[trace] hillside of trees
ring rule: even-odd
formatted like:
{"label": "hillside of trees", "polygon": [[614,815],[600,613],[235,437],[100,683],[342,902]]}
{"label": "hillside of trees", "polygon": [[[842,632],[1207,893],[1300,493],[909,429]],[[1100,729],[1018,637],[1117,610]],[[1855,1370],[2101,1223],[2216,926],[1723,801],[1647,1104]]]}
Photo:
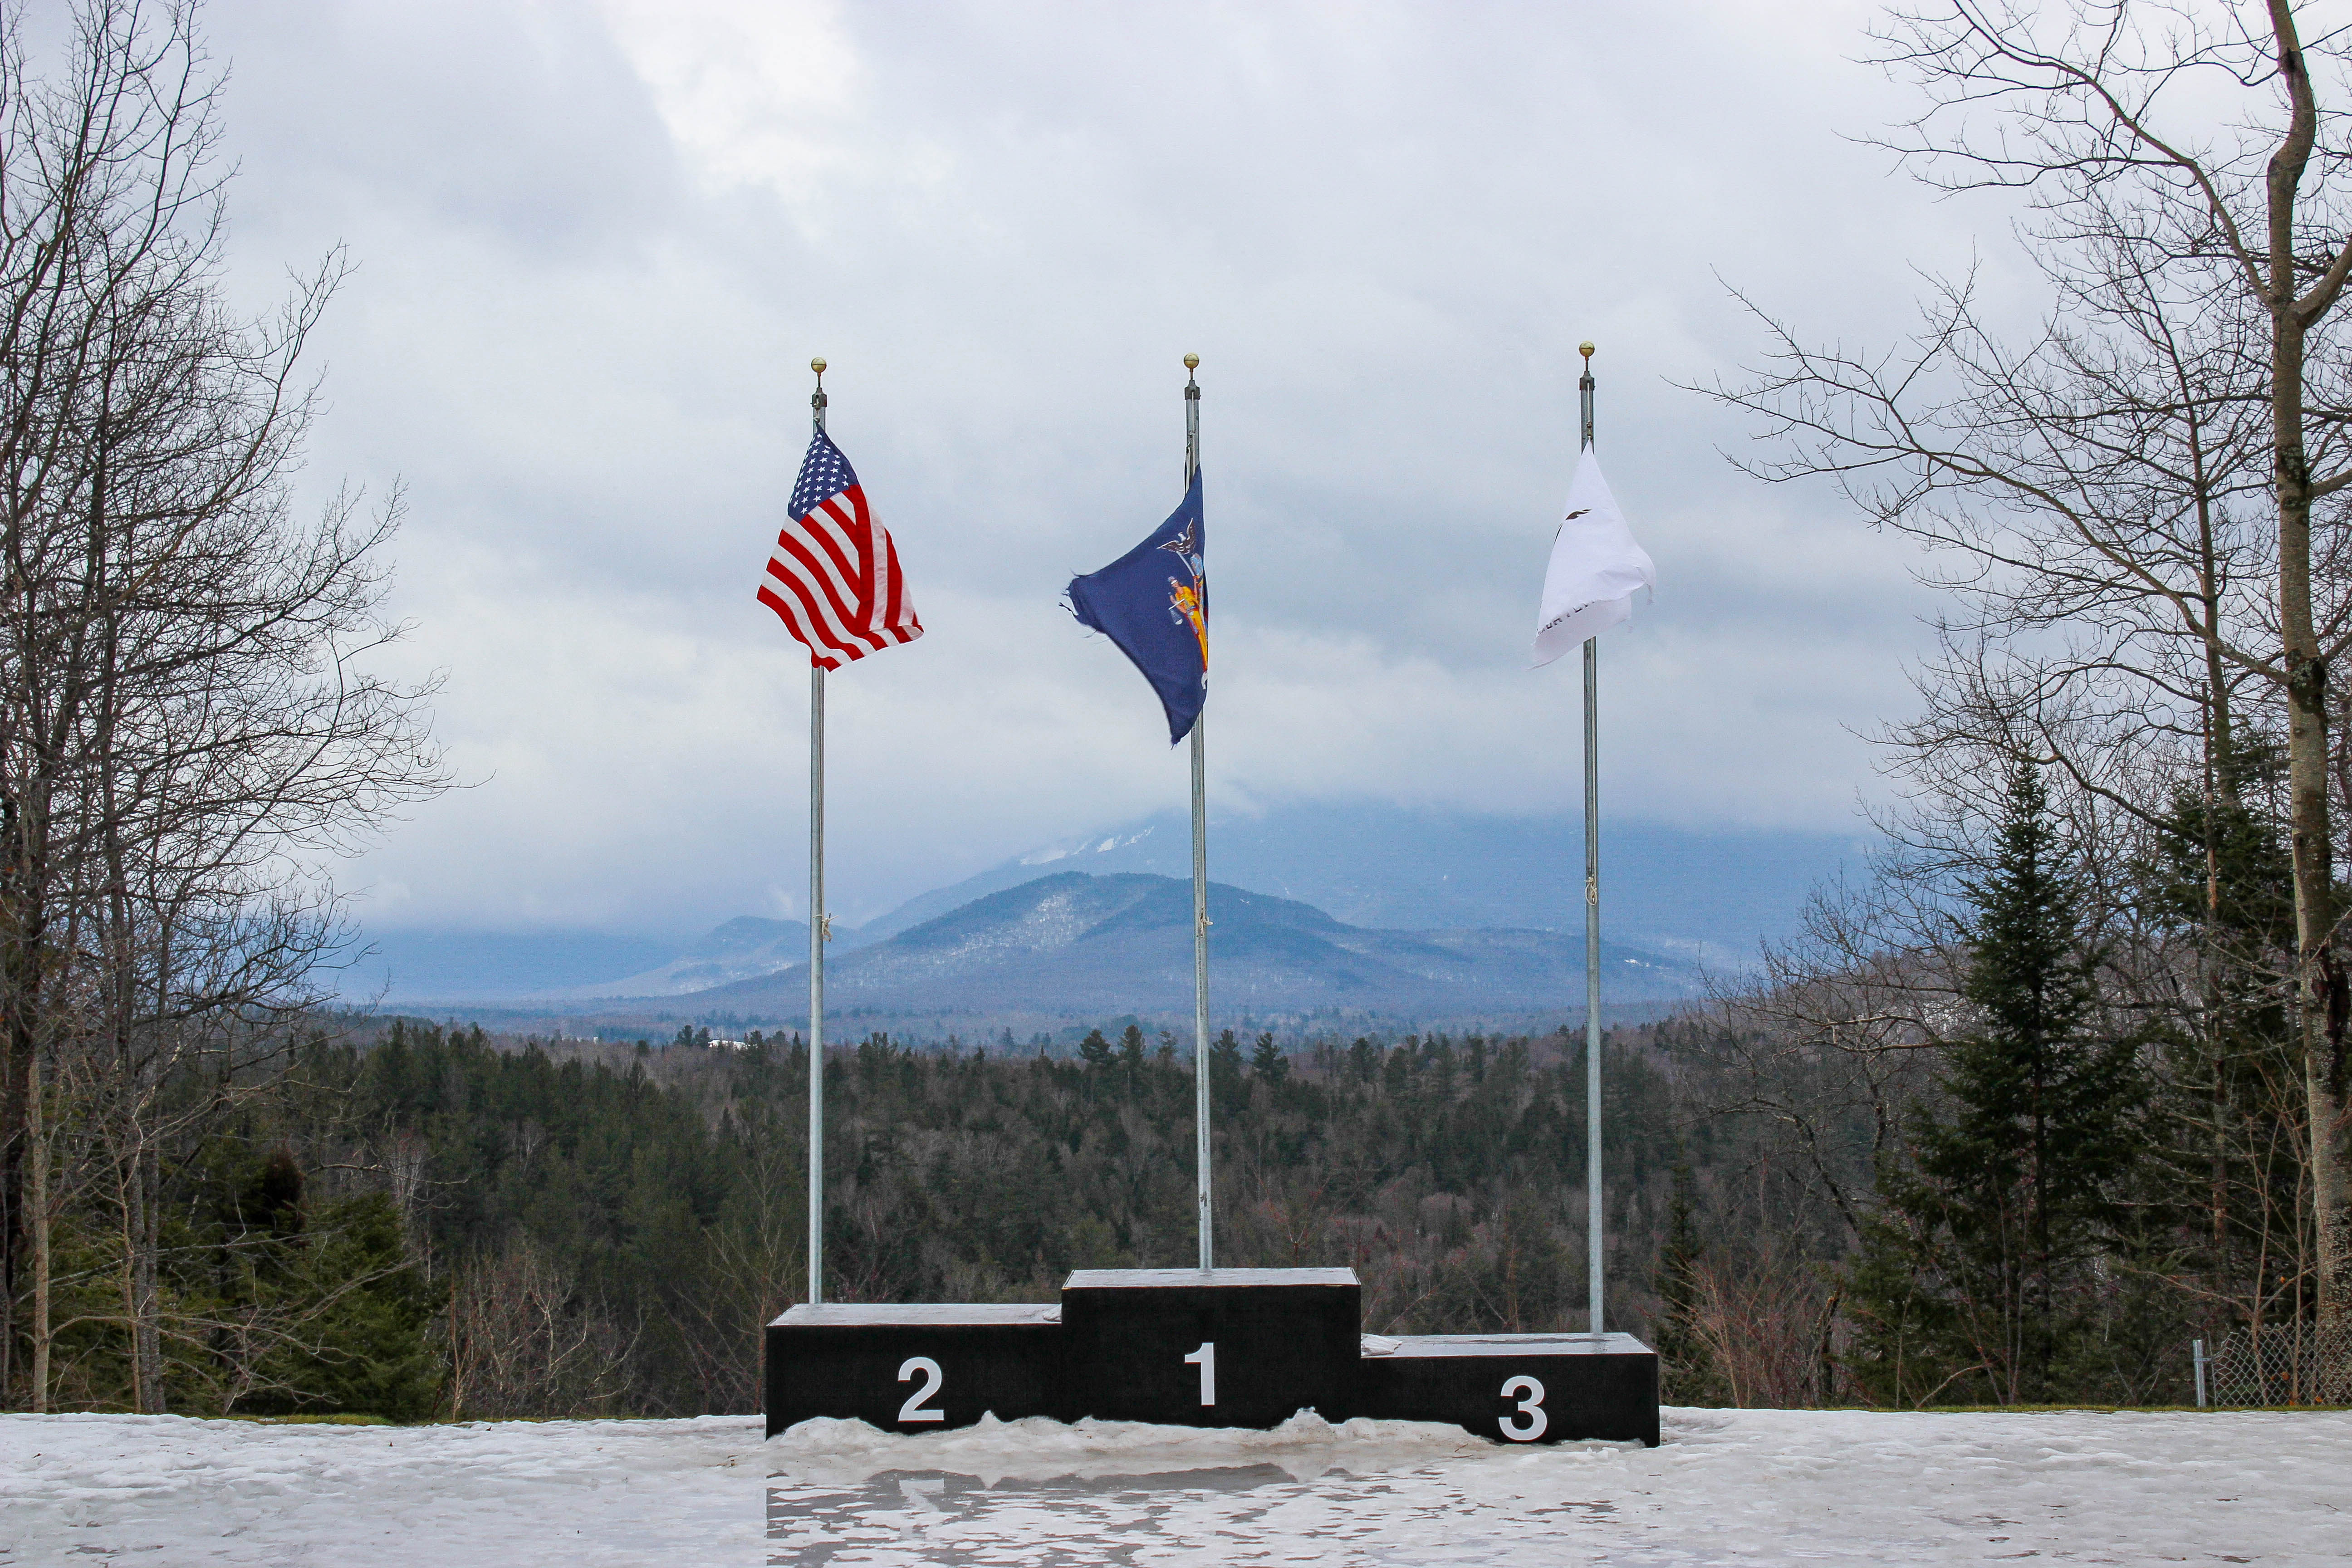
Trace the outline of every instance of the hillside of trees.
{"label": "hillside of trees", "polygon": [[[2198,1012],[2168,1011],[2130,938],[2195,905],[2195,838],[2137,868],[2138,908],[2101,910],[2035,771],[2014,773],[1983,875],[1965,884],[1951,945],[1802,975],[1796,962],[1687,1016],[1608,1037],[1603,1109],[1612,1320],[1658,1345],[1670,1401],[1780,1405],[2187,1402],[2189,1336],[2305,1319],[2314,1287],[2288,1044],[2278,1007],[2250,997],[2218,1083]],[[207,1412],[362,1411],[404,1418],[748,1411],[757,1407],[761,1324],[804,1292],[806,1049],[797,1038],[619,1044],[505,1039],[415,1020],[344,1019],[252,1093],[211,1095],[220,1112],[166,1163],[161,1301],[168,1407]],[[1583,1327],[1582,1042],[1569,1036],[1244,1042],[1226,1032],[1213,1053],[1220,1259],[1239,1266],[1352,1266],[1375,1332],[1526,1331]],[[1042,1047],[908,1050],[877,1035],[827,1055],[828,1298],[866,1301],[1049,1300],[1071,1268],[1178,1266],[1192,1258],[1192,1077],[1175,1039],[1130,1026],[1057,1055]],[[108,1408],[136,1397],[121,1321],[121,1227],[102,1188],[88,1185],[59,1237],[53,1399]],[[2280,858],[2251,829],[2232,867],[2275,908]]]}
{"label": "hillside of trees", "polygon": [[[804,1291],[806,1056],[797,1040],[755,1040],[744,1047],[516,1042],[400,1019],[345,1040],[314,1039],[270,1094],[250,1098],[176,1162],[163,1250],[169,1407],[209,1411],[364,1410],[404,1418],[756,1410],[761,1325]],[[1367,1327],[1391,1332],[1559,1329],[1583,1317],[1581,1068],[1559,1038],[1330,1043],[1294,1055],[1225,1036],[1215,1055],[1221,1260],[1236,1265],[1349,1264],[1365,1280]],[[1192,1078],[1170,1042],[1130,1029],[1066,1057],[903,1050],[879,1037],[828,1054],[828,1296],[855,1300],[1051,1300],[1070,1268],[1176,1265],[1192,1258]],[[1604,1132],[1625,1278],[1612,1282],[1614,1309],[1639,1326],[1678,1156],[1667,1073],[1647,1037],[1612,1047]],[[128,1403],[112,1228],[96,1215],[60,1238],[54,1400],[105,1407]]]}

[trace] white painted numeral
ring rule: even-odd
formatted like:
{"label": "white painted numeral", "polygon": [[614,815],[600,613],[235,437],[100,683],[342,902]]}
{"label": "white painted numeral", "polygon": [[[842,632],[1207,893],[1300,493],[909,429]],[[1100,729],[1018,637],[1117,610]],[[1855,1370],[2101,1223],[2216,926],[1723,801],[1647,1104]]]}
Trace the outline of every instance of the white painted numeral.
{"label": "white painted numeral", "polygon": [[943,1373],[938,1363],[930,1358],[919,1356],[906,1360],[897,1373],[897,1381],[906,1383],[919,1371],[926,1375],[926,1381],[907,1400],[899,1411],[898,1419],[902,1423],[943,1422],[946,1417],[942,1410],[923,1408],[925,1403],[939,1393],[943,1385]]}
{"label": "white painted numeral", "polygon": [[1517,1400],[1514,1415],[1526,1417],[1525,1422],[1516,1422],[1510,1415],[1501,1418],[1498,1423],[1501,1433],[1507,1439],[1517,1442],[1531,1442],[1540,1437],[1549,1427],[1548,1413],[1540,1406],[1545,1394],[1543,1384],[1534,1377],[1522,1374],[1511,1377],[1501,1387],[1501,1397]]}
{"label": "white painted numeral", "polygon": [[1203,1342],[1195,1352],[1183,1358],[1184,1363],[1198,1365],[1200,1381],[1200,1404],[1203,1406],[1212,1406],[1216,1403],[1215,1384],[1215,1358],[1213,1342]]}

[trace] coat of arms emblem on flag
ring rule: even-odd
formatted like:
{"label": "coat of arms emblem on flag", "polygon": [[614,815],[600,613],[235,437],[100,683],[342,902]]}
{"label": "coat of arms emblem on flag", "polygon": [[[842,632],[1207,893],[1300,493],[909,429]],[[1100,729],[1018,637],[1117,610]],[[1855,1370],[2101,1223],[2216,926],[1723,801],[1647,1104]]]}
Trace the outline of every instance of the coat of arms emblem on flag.
{"label": "coat of arms emblem on flag", "polygon": [[1208,657],[1202,479],[1196,469],[1181,507],[1146,540],[1103,569],[1071,580],[1066,602],[1078,621],[1109,637],[1149,680],[1162,702],[1173,744],[1189,734],[1204,703]]}

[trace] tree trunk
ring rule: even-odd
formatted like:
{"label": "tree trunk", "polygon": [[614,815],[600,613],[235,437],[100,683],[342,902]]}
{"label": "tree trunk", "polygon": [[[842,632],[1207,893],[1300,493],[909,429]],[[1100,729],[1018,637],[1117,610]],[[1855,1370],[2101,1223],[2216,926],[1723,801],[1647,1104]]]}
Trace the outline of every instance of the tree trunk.
{"label": "tree trunk", "polygon": [[139,1316],[140,1297],[136,1264],[140,1250],[138,1238],[140,1209],[135,1169],[128,1156],[118,1155],[114,1163],[113,1174],[118,1202],[121,1254],[117,1279],[126,1336],[130,1342],[132,1379],[132,1402],[135,1409],[145,1414],[143,1392],[139,1386],[135,1324]]}
{"label": "tree trunk", "polygon": [[2220,826],[2225,807],[2234,823],[2241,802],[2234,768],[2229,691],[2219,638],[2221,614],[2209,495],[2200,456],[2198,496],[2200,586],[2204,614],[2207,697],[2203,742],[2206,881],[2203,937],[2199,960],[2207,1062],[2211,1076],[2208,1192],[2211,1250],[2208,1273],[2210,1299],[2216,1303],[2227,1300],[2231,1283],[2226,1132],[2228,1100],[2225,962],[2219,947],[2222,915]]}
{"label": "tree trunk", "polygon": [[2297,958],[2299,1030],[2305,1071],[2319,1315],[2324,1326],[2344,1318],[2347,1257],[2342,1053],[2347,996],[2334,953],[2335,918],[2328,797],[2327,670],[2315,633],[2311,590],[2312,477],[2303,433],[2307,308],[2297,297],[2294,247],[2295,203],[2315,138],[2315,102],[2288,0],[2269,0],[2279,69],[2291,106],[2291,125],[2266,169],[2268,305],[2272,326],[2271,413],[2279,543],[2279,605],[2289,721],[2288,770]]}
{"label": "tree trunk", "polygon": [[21,1037],[26,1034],[18,1025],[12,986],[5,1023],[0,1025],[0,1405],[5,1405],[15,1378],[15,1349],[17,1337],[16,1303],[25,1222],[24,1175],[26,1134],[25,1097],[19,1091],[20,1060],[29,1060],[29,1053],[20,1050]]}
{"label": "tree trunk", "polygon": [[2301,328],[2283,321],[2275,338],[2273,401],[2279,418],[2276,444],[2281,546],[2281,605],[2288,671],[2290,817],[2297,947],[2298,1024],[2305,1074],[2320,1316],[2325,1324],[2338,1321],[2344,1313],[2347,1259],[2343,1084],[2346,986],[2333,952],[2335,919],[2327,778],[2327,668],[2318,654],[2310,599],[2310,494],[2300,429]]}
{"label": "tree trunk", "polygon": [[34,841],[26,820],[26,802],[0,796],[0,1403],[14,1385],[18,1333],[16,1307],[27,1242],[25,1179],[28,1076],[37,1048],[37,1024],[41,1008],[39,950],[45,936],[42,916],[33,895],[29,849]]}
{"label": "tree trunk", "polygon": [[51,1346],[51,1244],[48,1184],[50,1153],[38,1062],[37,1057],[27,1064],[28,1092],[26,1121],[30,1168],[28,1186],[30,1243],[32,1255],[30,1409],[37,1414],[46,1414],[48,1406],[48,1379]]}
{"label": "tree trunk", "polygon": [[2302,340],[2300,329],[2283,322],[2276,340],[2274,403],[2280,415],[2277,450],[2281,550],[2281,607],[2288,670],[2290,815],[2298,959],[2298,1022],[2305,1073],[2319,1306],[2323,1324],[2337,1321],[2345,1311],[2346,1263],[2343,1061],[2346,985],[2334,954],[2335,919],[2327,778],[2327,668],[2317,652],[2310,600],[2310,495],[2300,433],[2299,379]]}
{"label": "tree trunk", "polygon": [[152,1152],[142,1150],[135,1154],[131,1185],[137,1200],[132,1232],[136,1239],[131,1272],[133,1290],[132,1333],[135,1399],[141,1414],[159,1415],[167,1413],[161,1350],[159,1261],[160,1221],[160,1175]]}

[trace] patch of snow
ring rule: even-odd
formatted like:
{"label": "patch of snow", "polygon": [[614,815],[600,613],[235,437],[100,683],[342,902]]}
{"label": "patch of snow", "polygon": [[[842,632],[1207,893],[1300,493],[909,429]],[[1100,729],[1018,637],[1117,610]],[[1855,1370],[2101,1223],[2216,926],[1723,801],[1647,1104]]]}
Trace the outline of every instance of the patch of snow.
{"label": "patch of snow", "polygon": [[1298,1416],[1268,1433],[1029,1419],[904,1437],[849,1421],[810,1421],[763,1445],[758,1420],[508,1423],[409,1428],[292,1426],[119,1415],[0,1416],[0,1563],[335,1564],[340,1568],[529,1568],[630,1563],[835,1565],[1308,1563],[1551,1565],[1946,1564],[2038,1557],[2103,1563],[2335,1563],[2344,1561],[2343,1478],[2352,1472],[2352,1414],[1926,1414],[1669,1410],[1664,1446],[1508,1447],[1440,1426]]}
{"label": "patch of snow", "polygon": [[971,1428],[912,1436],[887,1433],[857,1420],[814,1419],[795,1426],[769,1445],[777,1479],[853,1484],[909,1471],[965,1474],[985,1481],[1120,1479],[1266,1462],[1301,1479],[1321,1474],[1341,1459],[1365,1464],[1421,1464],[1483,1452],[1494,1446],[1456,1427],[1423,1423],[1357,1419],[1336,1425],[1303,1410],[1272,1430],[1210,1429],[1086,1419],[1069,1425],[1040,1416],[1002,1423],[991,1415]]}
{"label": "patch of snow", "polygon": [[525,1568],[564,1563],[600,1568],[665,1562],[754,1564],[762,1561],[761,1488],[767,1472],[758,1417],[706,1417],[689,1421],[497,1423],[415,1427],[275,1426],[164,1416],[0,1415],[0,1565],[121,1562],[171,1568],[197,1563],[396,1568]]}

